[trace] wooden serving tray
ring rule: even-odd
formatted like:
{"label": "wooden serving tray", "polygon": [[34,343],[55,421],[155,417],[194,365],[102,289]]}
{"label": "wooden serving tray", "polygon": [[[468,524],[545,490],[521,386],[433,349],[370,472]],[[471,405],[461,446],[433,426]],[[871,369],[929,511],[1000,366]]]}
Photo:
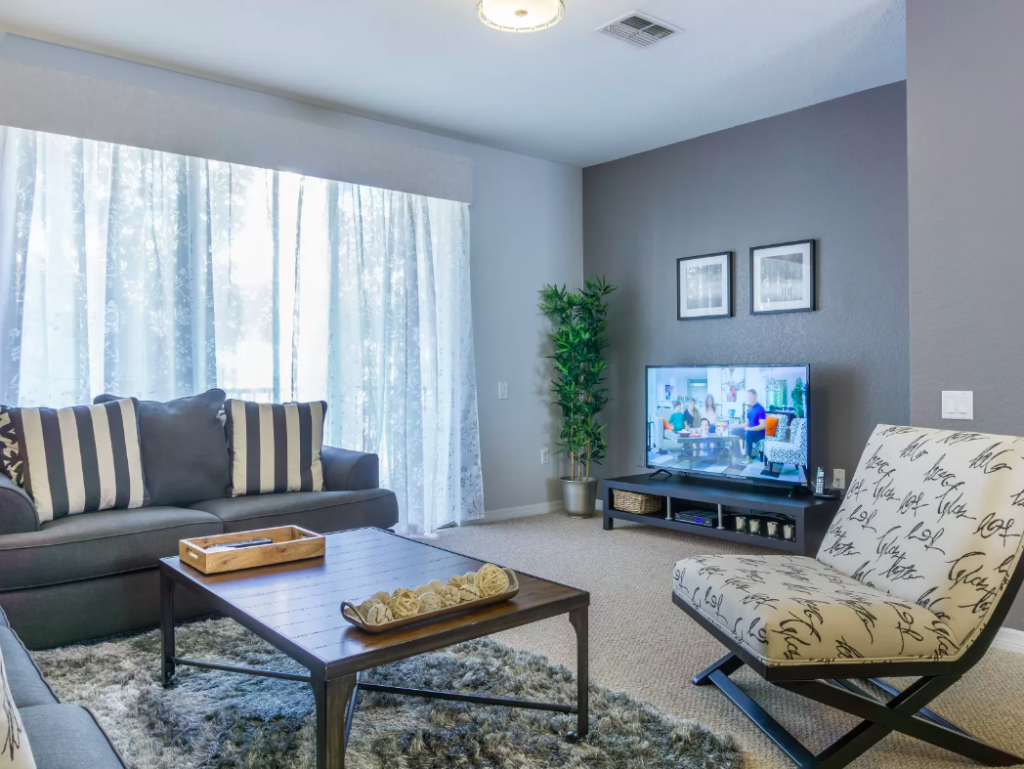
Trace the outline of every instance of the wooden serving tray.
{"label": "wooden serving tray", "polygon": [[343,617],[352,624],[369,633],[380,633],[406,626],[410,624],[434,620],[444,616],[485,606],[508,600],[516,596],[519,590],[519,584],[517,576],[511,569],[504,568],[505,573],[509,576],[510,584],[508,589],[502,593],[449,607],[445,607],[436,611],[392,621],[388,623],[371,625],[365,622],[356,605],[348,601],[342,601],[341,608]]}
{"label": "wooden serving tray", "polygon": [[[297,526],[280,527],[188,539],[179,541],[179,555],[182,562],[208,575],[259,567],[325,556],[325,540],[324,536]],[[263,538],[272,539],[271,543],[238,549],[215,550],[217,545]]]}

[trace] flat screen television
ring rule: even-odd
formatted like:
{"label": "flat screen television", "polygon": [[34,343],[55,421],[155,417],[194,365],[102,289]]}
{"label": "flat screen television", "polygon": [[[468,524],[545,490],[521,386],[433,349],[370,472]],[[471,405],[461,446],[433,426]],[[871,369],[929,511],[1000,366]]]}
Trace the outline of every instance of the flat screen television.
{"label": "flat screen television", "polygon": [[810,406],[808,398],[809,372],[808,365],[749,365],[730,364],[705,366],[647,366],[646,373],[647,468],[675,473],[711,476],[758,483],[798,485],[808,482]]}

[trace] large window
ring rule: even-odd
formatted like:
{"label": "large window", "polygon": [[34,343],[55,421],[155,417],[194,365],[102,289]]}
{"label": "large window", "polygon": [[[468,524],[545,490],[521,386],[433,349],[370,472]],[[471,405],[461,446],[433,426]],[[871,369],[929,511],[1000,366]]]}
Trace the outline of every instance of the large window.
{"label": "large window", "polygon": [[406,526],[417,533],[483,513],[469,287],[469,212],[466,204],[261,169],[0,126],[0,401],[9,404],[58,406],[88,402],[101,391],[163,401],[220,386],[232,396],[267,401],[325,399],[328,403],[328,443],[380,454],[383,482],[397,492]]}

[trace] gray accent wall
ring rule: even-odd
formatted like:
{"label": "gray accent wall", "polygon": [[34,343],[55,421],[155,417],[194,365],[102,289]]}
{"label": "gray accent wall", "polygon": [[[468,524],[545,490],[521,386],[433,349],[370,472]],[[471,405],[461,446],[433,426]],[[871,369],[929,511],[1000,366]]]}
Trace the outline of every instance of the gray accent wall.
{"label": "gray accent wall", "polygon": [[[1024,323],[1024,102],[1024,46],[1020,43],[1024,22],[1024,1],[1004,0],[966,3],[961,0],[908,0],[908,137],[909,169],[911,418],[914,424],[1024,436],[1024,410],[1020,407],[1024,368],[1020,338]],[[970,421],[941,420],[941,390],[974,390],[974,419]],[[1024,630],[1024,594],[1020,595],[1005,625]]]}
{"label": "gray accent wall", "polygon": [[[610,320],[610,404],[605,414],[610,455],[600,473],[604,478],[628,473],[641,466],[644,449],[644,368],[645,364],[808,363],[811,368],[812,464],[841,467],[851,476],[870,432],[877,423],[907,423],[909,416],[908,266],[906,84],[896,83],[583,170],[585,275],[604,274],[617,288]],[[750,315],[749,248],[809,238],[818,239],[818,311],[770,316]],[[676,258],[734,250],[734,318],[685,321],[676,320]]]}
{"label": "gray accent wall", "polygon": [[[1020,407],[1024,368],[1019,335],[1024,327],[1024,57],[1024,1],[1006,0],[966,3],[959,0],[909,0],[908,5],[908,131],[910,210],[911,416],[915,424],[1024,436],[1024,410]],[[974,421],[941,420],[941,390],[974,390]]]}

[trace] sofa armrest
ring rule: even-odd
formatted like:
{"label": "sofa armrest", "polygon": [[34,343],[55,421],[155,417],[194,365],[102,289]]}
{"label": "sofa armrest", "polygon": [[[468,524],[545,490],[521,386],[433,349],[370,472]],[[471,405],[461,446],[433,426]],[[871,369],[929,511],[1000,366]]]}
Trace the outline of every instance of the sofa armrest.
{"label": "sofa armrest", "polygon": [[321,453],[324,481],[326,489],[332,491],[351,491],[379,488],[379,457],[375,454],[324,446]]}
{"label": "sofa armrest", "polygon": [[38,515],[33,501],[25,491],[7,477],[0,474],[0,535],[36,531],[39,527]]}

